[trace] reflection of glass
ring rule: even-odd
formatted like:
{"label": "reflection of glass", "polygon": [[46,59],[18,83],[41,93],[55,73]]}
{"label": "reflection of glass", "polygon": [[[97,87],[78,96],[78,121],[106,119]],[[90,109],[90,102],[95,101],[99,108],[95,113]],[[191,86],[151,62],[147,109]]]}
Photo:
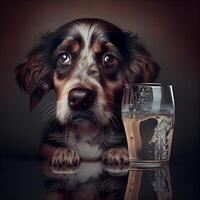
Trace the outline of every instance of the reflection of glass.
{"label": "reflection of glass", "polygon": [[162,168],[154,171],[154,176],[151,181],[151,185],[153,186],[154,190],[157,194],[157,199],[161,200],[165,200],[172,199],[172,193],[171,182],[170,177],[169,168]]}
{"label": "reflection of glass", "polygon": [[166,166],[161,168],[147,169],[141,170],[143,169],[135,169],[134,171],[133,167],[129,172],[129,175],[124,200],[130,200],[147,199],[168,200],[172,200],[172,192],[170,175],[169,168],[170,167]]}
{"label": "reflection of glass", "polygon": [[127,184],[126,191],[125,195],[124,200],[137,200],[139,196],[140,184],[141,184],[142,172],[143,174],[142,170],[138,171],[134,171],[133,170],[129,171],[128,183]]}
{"label": "reflection of glass", "polygon": [[170,157],[171,146],[172,140],[174,121],[175,109],[173,93],[172,86],[165,86],[160,84],[140,83],[142,84],[130,85],[125,85],[122,103],[122,117],[127,139],[129,153],[130,165],[141,167],[157,167],[161,166],[162,162],[168,161]]}

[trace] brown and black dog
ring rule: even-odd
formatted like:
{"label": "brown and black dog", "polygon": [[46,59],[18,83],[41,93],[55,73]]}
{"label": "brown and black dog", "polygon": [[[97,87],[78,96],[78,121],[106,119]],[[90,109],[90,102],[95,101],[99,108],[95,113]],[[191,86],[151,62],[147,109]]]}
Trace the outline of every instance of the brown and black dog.
{"label": "brown and black dog", "polygon": [[137,41],[137,36],[129,32],[125,32],[118,27],[106,21],[99,19],[77,19],[64,25],[53,32],[48,32],[41,36],[41,40],[38,45],[35,45],[27,57],[27,61],[16,68],[17,81],[20,87],[30,94],[30,108],[32,109],[50,89],[54,89],[56,94],[55,112],[51,113],[53,117],[57,122],[55,131],[48,135],[45,139],[41,149],[42,155],[50,159],[52,165],[57,166],[73,166],[79,163],[80,159],[91,160],[101,159],[109,164],[124,164],[128,163],[128,155],[127,148],[114,144],[111,149],[107,144],[111,135],[117,131],[121,125],[121,120],[120,107],[122,96],[123,85],[127,83],[150,82],[155,79],[159,71],[159,67],[156,63],[152,61],[150,53]]}

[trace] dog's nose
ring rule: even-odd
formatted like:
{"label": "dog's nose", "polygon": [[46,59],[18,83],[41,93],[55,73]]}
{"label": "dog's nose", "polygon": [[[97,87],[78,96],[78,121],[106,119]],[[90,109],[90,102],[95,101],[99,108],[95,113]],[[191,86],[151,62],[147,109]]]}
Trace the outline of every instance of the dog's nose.
{"label": "dog's nose", "polygon": [[74,88],[69,92],[68,101],[69,107],[74,110],[85,110],[92,106],[93,103],[96,96],[96,95],[95,91],[89,89],[83,88]]}

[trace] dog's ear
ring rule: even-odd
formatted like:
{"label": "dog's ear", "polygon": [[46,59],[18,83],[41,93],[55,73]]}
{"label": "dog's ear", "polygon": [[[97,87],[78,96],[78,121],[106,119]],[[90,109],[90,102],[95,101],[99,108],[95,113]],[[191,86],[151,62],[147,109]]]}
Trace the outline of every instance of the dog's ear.
{"label": "dog's ear", "polygon": [[160,68],[160,66],[153,61],[150,54],[143,45],[138,42],[137,40],[137,36],[133,34],[128,32],[126,35],[127,40],[126,40],[129,51],[129,69],[128,81],[131,82],[152,82],[157,78]]}
{"label": "dog's ear", "polygon": [[53,70],[49,64],[47,60],[48,48],[47,43],[49,42],[44,43],[44,37],[42,43],[34,47],[27,57],[27,61],[24,63],[16,67],[15,71],[16,73],[16,78],[19,85],[21,89],[30,94],[30,109],[32,110],[35,105],[37,105],[42,98],[53,86]]}
{"label": "dog's ear", "polygon": [[16,67],[16,75],[17,81],[21,89],[25,91],[30,94],[30,110],[32,110],[39,102],[42,98],[53,86],[52,79],[53,73],[51,69],[49,67],[42,63],[42,61],[37,57],[32,57],[27,60],[27,62],[20,65]]}

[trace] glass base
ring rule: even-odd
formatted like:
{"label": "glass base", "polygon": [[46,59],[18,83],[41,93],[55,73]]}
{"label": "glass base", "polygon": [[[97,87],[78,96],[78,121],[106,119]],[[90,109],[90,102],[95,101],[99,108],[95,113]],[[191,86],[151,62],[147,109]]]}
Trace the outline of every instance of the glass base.
{"label": "glass base", "polygon": [[168,164],[169,162],[167,159],[166,161],[164,160],[155,161],[151,160],[129,160],[129,166],[132,168],[159,168],[164,166]]}

